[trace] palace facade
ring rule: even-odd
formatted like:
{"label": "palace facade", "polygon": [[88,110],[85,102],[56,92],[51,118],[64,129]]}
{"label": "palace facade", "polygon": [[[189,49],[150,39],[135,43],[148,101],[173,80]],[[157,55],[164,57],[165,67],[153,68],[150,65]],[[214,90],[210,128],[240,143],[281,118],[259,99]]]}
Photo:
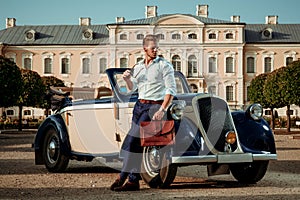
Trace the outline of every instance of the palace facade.
{"label": "palace facade", "polygon": [[93,25],[90,18],[79,18],[79,25],[16,25],[16,18],[6,18],[6,29],[0,30],[0,54],[14,61],[20,67],[36,71],[42,76],[54,76],[63,80],[68,87],[82,87],[97,88],[101,86],[109,87],[105,73],[106,68],[117,67],[130,67],[143,58],[142,40],[146,34],[156,34],[159,39],[159,54],[171,62],[176,70],[181,71],[187,78],[193,92],[211,92],[227,100],[231,108],[236,109],[244,108],[248,103],[247,89],[252,79],[259,74],[273,70],[287,65],[291,62],[300,58],[300,24],[278,24],[278,16],[266,16],[264,24],[247,24],[240,21],[240,16],[231,16],[230,20],[211,19],[208,15],[208,5],[196,5],[196,14],[166,14],[158,15],[157,6],[146,6],[145,17],[140,19],[126,21],[124,17],[117,17],[114,23],[107,24]]}

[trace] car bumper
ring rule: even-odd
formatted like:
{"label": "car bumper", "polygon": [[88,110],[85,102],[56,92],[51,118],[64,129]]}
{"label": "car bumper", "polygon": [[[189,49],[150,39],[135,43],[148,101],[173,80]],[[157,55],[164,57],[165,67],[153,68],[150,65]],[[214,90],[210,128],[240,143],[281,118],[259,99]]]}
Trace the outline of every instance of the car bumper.
{"label": "car bumper", "polygon": [[272,160],[277,160],[277,154],[272,154],[268,153],[264,154],[258,154],[244,153],[242,154],[228,154],[208,155],[190,156],[186,156],[172,157],[172,163],[175,164],[192,164],[213,163],[226,164],[231,163],[241,163],[257,161]]}

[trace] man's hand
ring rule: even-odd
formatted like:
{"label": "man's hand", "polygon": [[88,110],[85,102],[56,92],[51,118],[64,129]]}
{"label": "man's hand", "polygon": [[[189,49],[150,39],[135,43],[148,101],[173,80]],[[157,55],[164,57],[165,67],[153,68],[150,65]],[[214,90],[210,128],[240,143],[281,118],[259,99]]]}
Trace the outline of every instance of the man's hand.
{"label": "man's hand", "polygon": [[123,78],[126,83],[128,89],[131,90],[133,89],[133,84],[131,80],[131,71],[130,70],[126,70],[125,72],[124,70],[123,77]]}
{"label": "man's hand", "polygon": [[123,76],[123,78],[126,82],[126,80],[130,80],[131,76],[131,71],[129,70],[125,70],[127,71],[124,71]]}
{"label": "man's hand", "polygon": [[159,110],[153,115],[152,120],[161,120],[163,117],[165,113],[163,110]]}

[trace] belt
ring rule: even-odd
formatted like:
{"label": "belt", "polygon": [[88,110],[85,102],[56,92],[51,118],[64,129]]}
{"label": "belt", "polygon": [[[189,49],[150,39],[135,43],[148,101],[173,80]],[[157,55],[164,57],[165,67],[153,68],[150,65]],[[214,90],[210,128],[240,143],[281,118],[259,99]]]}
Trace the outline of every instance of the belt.
{"label": "belt", "polygon": [[160,106],[163,102],[163,100],[155,101],[156,100],[151,100],[139,99],[139,101],[143,104],[160,104]]}

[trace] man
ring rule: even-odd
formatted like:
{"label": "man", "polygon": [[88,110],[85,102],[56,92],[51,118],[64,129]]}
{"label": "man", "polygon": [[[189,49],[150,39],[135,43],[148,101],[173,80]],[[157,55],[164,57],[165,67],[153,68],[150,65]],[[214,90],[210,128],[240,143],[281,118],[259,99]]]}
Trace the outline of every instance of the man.
{"label": "man", "polygon": [[[140,174],[140,168],[142,156],[142,148],[140,144],[139,129],[140,122],[144,121],[157,120],[163,119],[164,115],[176,92],[176,87],[173,66],[167,61],[157,55],[158,46],[158,42],[155,35],[147,35],[143,40],[143,48],[145,55],[145,59],[137,63],[132,70],[126,70],[123,74],[123,78],[127,85],[128,89],[133,90],[138,89],[139,99],[135,105],[133,112],[132,123],[131,128],[128,133],[123,144],[122,149],[124,153],[123,167],[119,176],[111,186],[111,190],[118,191],[131,191],[140,189],[139,180],[141,179]],[[128,176],[128,180],[125,184],[125,182]]]}

